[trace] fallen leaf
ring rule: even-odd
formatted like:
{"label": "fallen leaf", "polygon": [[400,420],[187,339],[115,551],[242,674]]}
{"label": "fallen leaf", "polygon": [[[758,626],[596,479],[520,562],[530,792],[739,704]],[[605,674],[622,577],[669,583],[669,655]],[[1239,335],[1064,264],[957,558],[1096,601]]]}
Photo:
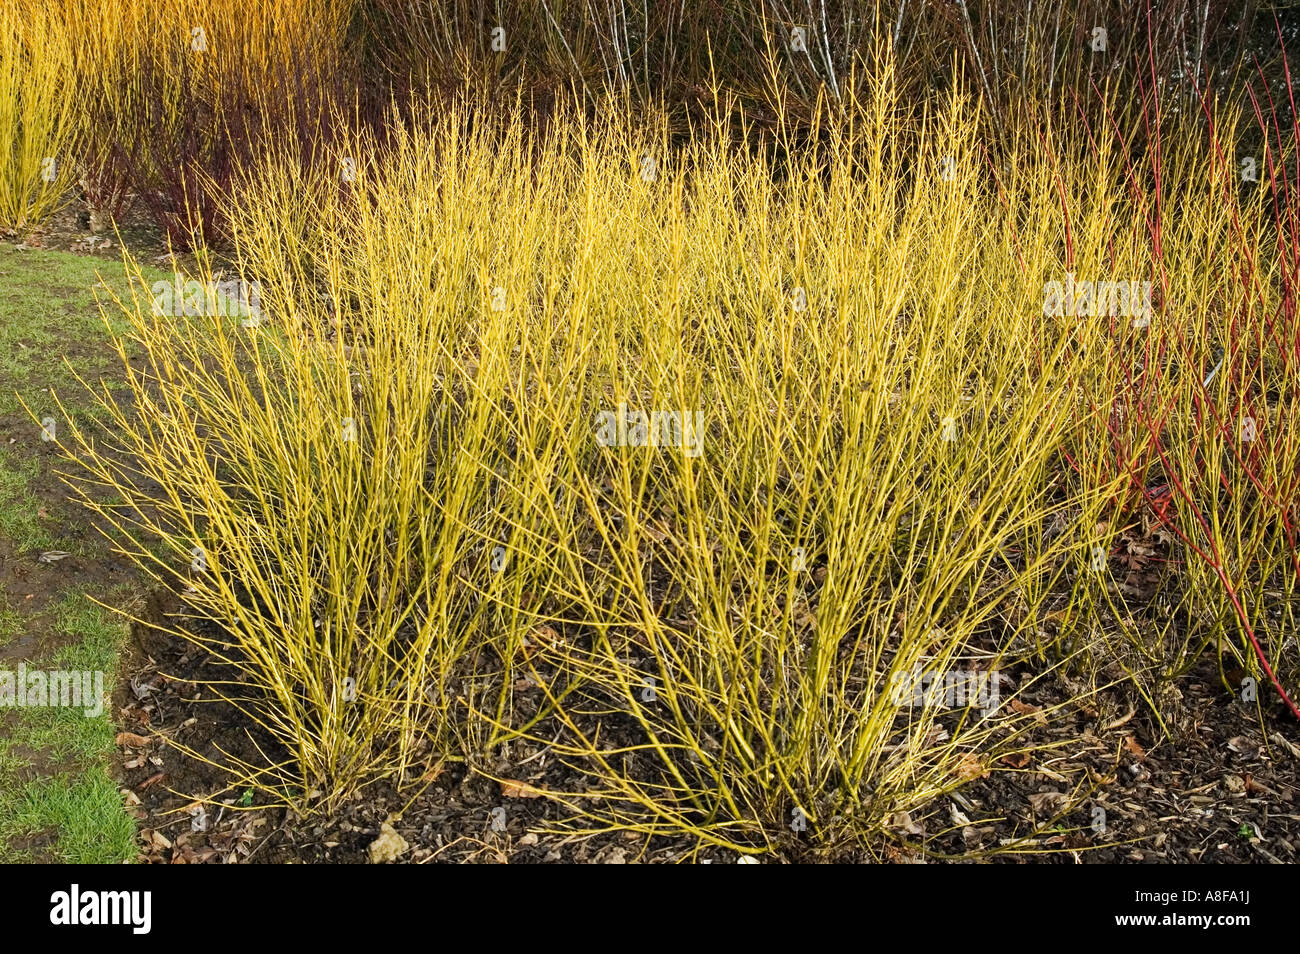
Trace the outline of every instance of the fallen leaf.
{"label": "fallen leaf", "polygon": [[894,813],[891,819],[891,825],[895,828],[902,831],[907,834],[919,836],[924,834],[923,829],[916,824],[912,819],[910,813],[905,811],[899,811]]}
{"label": "fallen leaf", "polygon": [[1010,707],[1017,713],[1023,715],[1032,715],[1035,722],[1044,725],[1048,724],[1046,717],[1042,712],[1040,707],[1023,702],[1014,698],[1010,700]]}
{"label": "fallen leaf", "polygon": [[565,641],[558,631],[546,624],[541,624],[536,627],[520,641],[520,650],[527,655],[530,650],[545,650],[563,646]]}
{"label": "fallen leaf", "polygon": [[1149,557],[1155,554],[1155,550],[1153,547],[1147,546],[1138,540],[1133,539],[1129,539],[1126,548],[1129,554],[1139,557]]}
{"label": "fallen leaf", "polygon": [[1259,753],[1259,747],[1245,736],[1236,736],[1227,741],[1227,745],[1230,750],[1241,755],[1246,759],[1253,759],[1257,757]]}
{"label": "fallen leaf", "polygon": [[1279,732],[1275,732],[1270,736],[1270,740],[1276,743],[1288,751],[1295,758],[1300,759],[1300,749],[1288,740]]}
{"label": "fallen leaf", "polygon": [[1255,780],[1250,773],[1246,773],[1244,788],[1247,793],[1258,793],[1270,795],[1277,797],[1278,793]]}
{"label": "fallen leaf", "polygon": [[1128,735],[1124,737],[1124,746],[1131,754],[1140,759],[1145,758],[1146,752],[1137,742],[1133,735]]}
{"label": "fallen leaf", "polygon": [[534,628],[529,635],[534,643],[544,645],[554,643],[560,639],[559,633],[552,627],[545,624],[541,624]]}
{"label": "fallen leaf", "polygon": [[166,773],[162,772],[157,772],[135,787],[137,791],[146,789],[160,782],[166,777]]}
{"label": "fallen leaf", "polygon": [[986,777],[989,773],[982,760],[972,753],[964,753],[959,760],[955,770],[958,777],[967,780]]}
{"label": "fallen leaf", "polygon": [[1123,716],[1118,719],[1111,722],[1104,726],[1105,731],[1109,731],[1118,728],[1131,720],[1136,713],[1136,707],[1134,706]]}
{"label": "fallen leaf", "polygon": [[950,736],[949,730],[939,724],[931,727],[922,742],[922,747],[927,748],[937,745],[947,740]]}
{"label": "fallen leaf", "polygon": [[524,782],[506,779],[500,781],[501,793],[504,797],[515,798],[537,798],[542,796],[543,792]]}
{"label": "fallen leaf", "polygon": [[1060,792],[1051,791],[1042,793],[1032,794],[1027,797],[1035,814],[1039,816],[1053,816],[1057,814],[1068,804],[1068,797]]}
{"label": "fallen leaf", "polygon": [[117,734],[115,741],[118,746],[129,747],[137,747],[151,744],[152,739],[148,737],[125,731]]}
{"label": "fallen leaf", "polygon": [[1021,752],[1019,753],[1011,753],[1002,757],[1000,761],[1004,764],[1012,768],[1017,769],[1023,768],[1030,763],[1032,757],[1027,753]]}
{"label": "fallen leaf", "polygon": [[53,563],[66,558],[71,555],[68,551],[61,551],[53,550],[43,552],[39,555],[38,560],[45,563]]}

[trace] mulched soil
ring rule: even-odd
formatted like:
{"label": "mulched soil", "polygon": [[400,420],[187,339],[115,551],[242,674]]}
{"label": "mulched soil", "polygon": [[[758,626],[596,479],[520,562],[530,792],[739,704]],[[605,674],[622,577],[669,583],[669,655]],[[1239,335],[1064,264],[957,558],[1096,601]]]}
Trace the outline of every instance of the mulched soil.
{"label": "mulched soil", "polygon": [[[1028,734],[1026,746],[1061,745],[1037,755],[1010,756],[992,773],[935,802],[924,816],[896,818],[892,838],[836,854],[836,861],[930,862],[988,860],[1006,863],[1292,863],[1300,858],[1300,814],[1297,810],[1300,727],[1266,697],[1264,723],[1256,721],[1256,709],[1230,698],[1209,659],[1180,684],[1187,719],[1169,742],[1122,685],[1101,691],[1085,706],[1066,706]],[[417,797],[378,785],[330,818],[300,818],[283,808],[242,809],[219,769],[184,755],[163,741],[171,736],[215,761],[223,751],[251,758],[269,741],[248,733],[245,720],[227,704],[204,698],[200,683],[218,674],[191,645],[140,625],[128,669],[131,674],[114,699],[124,733],[117,762],[128,801],[140,822],[142,860],[158,863],[292,862],[364,864],[386,821],[410,845],[398,862],[519,863],[554,862],[633,863],[696,861],[735,863],[736,855],[682,838],[654,838],[619,832],[577,837],[554,830],[565,809],[544,798],[505,797],[500,783],[460,767],[447,767]],[[581,778],[545,753],[521,748],[491,768],[493,774],[554,791],[581,792]],[[1015,700],[1020,714],[1049,709],[1067,700],[1071,687],[1048,678]],[[811,847],[792,834],[787,845],[762,859],[768,863],[816,860]],[[151,603],[157,617],[176,609],[167,596]],[[195,810],[195,797],[226,806]]]}

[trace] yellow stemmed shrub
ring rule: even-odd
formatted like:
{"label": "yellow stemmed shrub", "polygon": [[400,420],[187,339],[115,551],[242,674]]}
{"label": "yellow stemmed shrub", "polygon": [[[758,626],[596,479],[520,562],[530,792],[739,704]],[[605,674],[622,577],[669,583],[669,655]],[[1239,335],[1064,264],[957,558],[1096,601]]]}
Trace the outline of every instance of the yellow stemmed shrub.
{"label": "yellow stemmed shrub", "polygon": [[[305,808],[334,805],[379,778],[416,786],[449,758],[488,774],[502,745],[544,746],[587,776],[583,791],[550,793],[573,810],[571,825],[683,834],[746,853],[809,844],[828,852],[913,828],[943,794],[992,771],[1024,741],[1031,706],[1009,705],[1036,677],[1096,667],[1133,637],[1110,580],[1117,525],[1132,513],[1130,460],[1147,453],[1152,435],[1113,412],[1129,398],[1116,343],[1158,341],[1185,313],[1157,306],[1149,324],[1051,309],[1047,288],[1068,276],[1140,282],[1152,271],[1143,215],[1102,132],[1091,149],[1066,134],[1010,143],[995,183],[979,146],[981,116],[958,94],[939,115],[905,110],[886,75],[851,85],[850,121],[824,121],[787,161],[740,146],[720,124],[674,152],[663,127],[561,110],[544,135],[458,104],[425,115],[381,144],[360,135],[316,157],[272,148],[239,175],[227,199],[235,260],[222,271],[204,254],[177,290],[140,287],[134,300],[105,305],[128,316],[130,400],[103,399],[114,425],[110,447],[71,432],[83,490],[108,489],[118,503],[87,495],[130,555],[184,595],[190,617],[175,627],[230,667],[217,686],[273,739],[262,762],[230,762],[237,780]],[[183,285],[236,277],[258,289],[258,315],[207,307]],[[1199,245],[1194,227],[1168,233],[1180,260],[1157,304],[1197,291]],[[983,696],[910,703],[918,672],[981,688]],[[1155,397],[1172,401],[1193,372],[1174,362]]]}
{"label": "yellow stemmed shrub", "polygon": [[62,23],[53,11],[38,2],[6,2],[0,6],[0,229],[22,229],[42,224],[60,207],[78,166],[74,146],[77,78],[73,70],[72,45]]}

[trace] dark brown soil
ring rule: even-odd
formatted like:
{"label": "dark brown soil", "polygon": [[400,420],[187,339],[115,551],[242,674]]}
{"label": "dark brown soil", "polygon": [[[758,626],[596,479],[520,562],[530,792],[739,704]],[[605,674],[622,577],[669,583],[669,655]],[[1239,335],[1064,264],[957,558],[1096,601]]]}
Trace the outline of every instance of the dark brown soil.
{"label": "dark brown soil", "polygon": [[[1181,684],[1188,720],[1169,742],[1121,687],[1107,690],[1088,707],[1074,707],[1031,732],[1028,745],[1066,744],[1039,757],[1012,757],[993,773],[934,803],[926,815],[900,820],[892,839],[839,854],[836,860],[913,862],[975,859],[1003,849],[989,859],[1006,863],[1215,863],[1294,862],[1300,858],[1300,814],[1296,810],[1300,731],[1282,708],[1266,698],[1264,724],[1254,721],[1255,710],[1228,697],[1210,660]],[[198,682],[220,675],[188,644],[138,626],[129,682],[114,698],[123,729],[140,737],[124,744],[118,763],[142,828],[142,860],[160,863],[282,862],[363,863],[385,820],[410,844],[405,862],[735,862],[736,855],[680,838],[652,839],[626,832],[574,837],[553,830],[566,812],[548,799],[506,798],[497,782],[459,766],[448,767],[418,796],[377,785],[332,817],[298,818],[282,808],[239,810],[240,792],[226,790],[222,771],[182,754],[161,741],[170,736],[216,761],[223,750],[251,758],[270,741],[247,732],[247,721],[228,705],[196,697]],[[578,774],[551,759],[541,770],[532,756],[524,764],[498,763],[493,773],[554,791],[582,791]],[[1044,683],[1017,704],[1047,709],[1061,702],[1069,687]],[[811,847],[795,837],[767,862],[813,861]],[[197,832],[189,807],[196,798],[227,803],[227,809],[208,810],[205,830]],[[505,831],[493,831],[493,809],[504,809]],[[169,604],[159,598],[151,611],[165,614]],[[1100,710],[1122,714],[1103,723]]]}

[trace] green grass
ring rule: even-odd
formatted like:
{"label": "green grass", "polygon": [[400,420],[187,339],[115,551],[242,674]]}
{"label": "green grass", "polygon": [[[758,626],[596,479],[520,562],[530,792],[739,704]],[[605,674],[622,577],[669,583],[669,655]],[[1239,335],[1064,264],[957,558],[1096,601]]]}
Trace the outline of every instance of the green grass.
{"label": "green grass", "polygon": [[0,793],[0,861],[11,863],[31,860],[32,851],[24,849],[11,849],[8,843],[36,832],[53,834],[55,843],[49,849],[55,860],[68,863],[92,864],[115,863],[129,859],[134,853],[134,823],[122,808],[122,799],[105,768],[98,767],[80,773],[33,780],[16,791]]}
{"label": "green grass", "polygon": [[24,616],[10,605],[7,598],[0,596],[0,646],[8,643],[22,632],[24,624]]}
{"label": "green grass", "polygon": [[52,549],[53,541],[47,529],[40,524],[39,505],[32,492],[42,470],[40,461],[11,446],[0,446],[0,537],[10,541],[19,552]]}
{"label": "green grass", "polygon": [[[133,826],[122,808],[121,798],[107,772],[115,734],[109,710],[90,718],[79,708],[22,709],[8,714],[9,730],[0,742],[0,861],[34,860],[30,848],[13,847],[40,835],[54,836],[47,849],[53,860],[87,863],[118,863],[133,856]],[[118,655],[126,635],[126,625],[83,593],[69,589],[40,616],[28,617],[29,624],[52,621],[61,646],[41,661],[56,669],[104,672],[105,693],[115,683]],[[10,611],[0,616],[0,622],[22,616]],[[104,595],[110,601],[125,596],[119,592]]]}
{"label": "green grass", "polygon": [[[43,250],[15,251],[13,243],[0,243],[0,419],[22,412],[20,397],[37,413],[53,412],[50,390],[66,398],[74,393],[76,384],[67,362],[71,358],[78,374],[93,382],[116,368],[116,356],[102,344],[107,340],[94,295],[111,304],[109,289],[123,295],[127,287],[120,263],[110,260]],[[116,330],[123,328],[120,318],[109,318]],[[84,414],[89,406],[81,404],[75,409]],[[38,438],[39,429],[32,425]]]}
{"label": "green grass", "polygon": [[[116,605],[130,599],[131,586],[120,586],[109,592],[62,584],[59,564],[37,564],[35,555],[44,550],[63,550],[86,562],[105,559],[108,547],[89,531],[83,510],[69,500],[55,470],[59,467],[24,405],[38,416],[56,413],[55,393],[78,426],[96,419],[69,365],[86,381],[113,383],[121,374],[95,299],[127,291],[121,265],[114,261],[43,250],[15,251],[12,243],[0,243],[0,545],[28,570],[23,583],[0,589],[0,649],[29,633],[39,637],[40,656],[11,655],[2,665],[103,672],[106,696],[115,683],[119,655],[127,634],[126,624],[95,601]],[[0,713],[0,862],[120,863],[134,857],[134,824],[108,771],[116,733],[108,706],[100,715],[88,718],[80,708],[19,709]],[[50,598],[27,604],[26,593],[41,590]]]}

